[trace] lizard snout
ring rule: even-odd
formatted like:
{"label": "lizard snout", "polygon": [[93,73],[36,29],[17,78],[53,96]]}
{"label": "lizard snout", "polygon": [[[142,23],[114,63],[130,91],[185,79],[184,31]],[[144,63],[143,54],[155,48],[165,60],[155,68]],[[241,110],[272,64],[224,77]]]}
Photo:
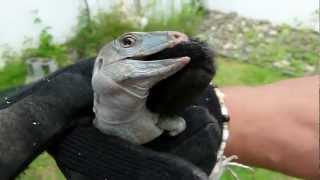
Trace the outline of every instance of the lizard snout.
{"label": "lizard snout", "polygon": [[187,42],[189,39],[187,35],[183,33],[175,31],[169,31],[168,34],[175,43],[174,44],[172,47],[183,42]]}

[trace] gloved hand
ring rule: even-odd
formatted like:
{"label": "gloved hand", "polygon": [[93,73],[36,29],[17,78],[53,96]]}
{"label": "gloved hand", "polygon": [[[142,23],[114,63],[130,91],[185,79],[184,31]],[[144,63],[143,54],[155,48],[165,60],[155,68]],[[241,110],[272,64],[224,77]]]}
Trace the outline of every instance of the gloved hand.
{"label": "gloved hand", "polygon": [[86,119],[85,117],[92,117],[93,95],[91,84],[92,71],[94,60],[88,60],[73,65],[59,71],[35,83],[22,88],[13,92],[8,92],[2,95],[0,102],[0,179],[3,180],[11,179],[18,175],[36,156],[49,147],[59,136],[70,128],[75,126],[82,119]]}
{"label": "gloved hand", "polygon": [[214,93],[211,86],[207,90],[194,106],[189,107],[180,115],[187,121],[187,129],[179,135],[173,137],[165,134],[143,147],[132,144],[117,137],[105,135],[90,125],[80,125],[67,134],[65,138],[61,140],[58,146],[54,146],[51,153],[55,158],[58,165],[68,179],[79,179],[83,180],[92,179],[125,180],[125,179],[138,180],[156,179],[175,180],[195,180],[206,179],[216,161],[216,154],[221,141],[221,116],[217,98]]}
{"label": "gloved hand", "polygon": [[92,101],[91,76],[93,61],[84,61],[60,71],[39,82],[24,88],[14,95],[8,98],[0,105],[0,153],[0,169],[1,179],[9,179],[14,177],[27,166],[29,162],[45,149],[49,149],[66,176],[71,179],[109,179],[113,180],[128,179],[197,179],[206,179],[207,177],[204,172],[209,173],[214,164],[216,155],[221,138],[221,124],[219,124],[219,107],[216,97],[213,93],[212,88],[200,99],[198,104],[187,109],[180,114],[187,120],[187,130],[177,137],[172,137],[164,135],[143,147],[132,144],[119,138],[102,134],[91,126],[92,115]]}

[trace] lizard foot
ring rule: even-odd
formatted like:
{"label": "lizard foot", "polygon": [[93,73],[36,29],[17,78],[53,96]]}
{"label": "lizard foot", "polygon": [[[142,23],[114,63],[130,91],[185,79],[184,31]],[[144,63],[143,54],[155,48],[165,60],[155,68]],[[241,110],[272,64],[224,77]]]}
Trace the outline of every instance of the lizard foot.
{"label": "lizard foot", "polygon": [[175,136],[179,134],[185,130],[186,128],[186,124],[185,120],[181,117],[175,116],[177,117],[160,117],[159,121],[157,125],[159,128],[164,130],[169,131],[169,135],[171,136]]}

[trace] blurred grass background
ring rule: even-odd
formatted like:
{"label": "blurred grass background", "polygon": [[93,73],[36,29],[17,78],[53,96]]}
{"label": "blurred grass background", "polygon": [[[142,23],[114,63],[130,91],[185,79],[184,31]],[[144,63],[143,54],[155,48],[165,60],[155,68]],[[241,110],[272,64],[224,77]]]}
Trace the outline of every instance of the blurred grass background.
{"label": "blurred grass background", "polygon": [[[119,5],[116,5],[111,12],[106,12],[102,11],[94,15],[90,15],[85,8],[81,8],[78,23],[74,28],[74,35],[61,44],[54,43],[54,38],[50,32],[50,28],[38,17],[34,19],[34,23],[43,28],[41,33],[35,45],[27,42],[19,53],[10,48],[5,51],[2,56],[6,63],[5,67],[0,70],[0,91],[22,84],[26,81],[27,74],[26,61],[28,58],[37,57],[54,59],[61,68],[76,61],[70,57],[70,52],[75,52],[78,59],[94,56],[102,45],[125,32],[134,31],[175,30],[184,32],[191,36],[197,36],[203,33],[198,29],[205,18],[207,13],[203,9],[196,0],[192,0],[187,3],[182,4],[179,11],[172,7],[167,7],[170,11],[169,15],[162,10],[157,9],[156,1],[150,1],[150,4],[134,15],[126,17],[120,9]],[[254,54],[256,61],[251,64],[241,59],[230,58],[218,56],[217,62],[218,66],[218,72],[214,82],[220,86],[246,85],[251,86],[265,84],[293,77],[301,76],[304,74],[299,70],[302,65],[299,65],[298,71],[288,74],[280,70],[264,66],[264,62],[260,62],[260,59],[269,60],[277,60],[282,61],[281,57],[292,57],[287,53],[296,52],[295,46],[290,47],[290,43],[280,44],[264,46],[260,49],[263,53]],[[47,153],[43,153],[16,179],[21,180],[63,180],[65,179],[57,167],[54,161]],[[253,173],[243,169],[234,168],[241,179],[274,180],[294,180],[295,178],[286,176],[280,173],[258,168]],[[315,52],[302,51],[299,48],[299,55],[310,61],[318,58]],[[146,24],[141,25],[141,17],[148,15],[149,20]],[[222,179],[227,180],[233,179],[229,173],[226,173]],[[260,39],[250,35],[251,40],[258,44]],[[292,29],[285,27],[288,32],[285,37],[291,34]],[[314,42],[312,41],[308,44],[317,45],[318,41]],[[300,61],[294,58],[294,62]],[[255,31],[250,33],[255,35]],[[309,31],[300,31],[303,33]]]}

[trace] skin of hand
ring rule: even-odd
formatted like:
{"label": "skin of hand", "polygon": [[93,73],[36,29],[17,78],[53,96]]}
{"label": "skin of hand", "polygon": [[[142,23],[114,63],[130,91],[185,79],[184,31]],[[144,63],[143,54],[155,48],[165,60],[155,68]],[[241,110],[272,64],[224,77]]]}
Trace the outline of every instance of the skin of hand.
{"label": "skin of hand", "polygon": [[237,155],[239,163],[265,168],[282,172],[289,175],[315,180],[320,178],[319,139],[319,77],[315,76],[306,77],[282,81],[267,85],[255,87],[230,87],[223,88],[226,104],[230,112],[230,138],[226,147],[226,155]]}

